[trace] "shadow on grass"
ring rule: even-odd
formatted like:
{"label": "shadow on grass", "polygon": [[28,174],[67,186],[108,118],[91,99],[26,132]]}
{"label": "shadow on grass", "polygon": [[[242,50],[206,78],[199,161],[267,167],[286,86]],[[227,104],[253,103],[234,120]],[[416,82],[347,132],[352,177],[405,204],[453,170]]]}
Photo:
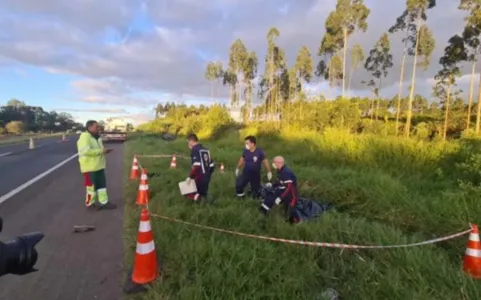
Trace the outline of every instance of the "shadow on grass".
{"label": "shadow on grass", "polygon": [[160,173],[154,172],[151,172],[147,173],[148,178],[152,178],[159,177],[160,175]]}

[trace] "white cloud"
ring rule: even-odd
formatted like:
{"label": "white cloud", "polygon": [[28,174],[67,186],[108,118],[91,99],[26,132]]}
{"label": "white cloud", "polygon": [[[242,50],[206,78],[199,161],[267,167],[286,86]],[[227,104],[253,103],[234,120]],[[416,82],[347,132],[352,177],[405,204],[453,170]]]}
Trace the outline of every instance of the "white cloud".
{"label": "white cloud", "polygon": [[[317,62],[316,52],[323,34],[325,18],[335,6],[335,0],[242,0],[218,0],[206,1],[182,0],[173,1],[109,0],[100,2],[91,0],[74,0],[67,2],[59,0],[3,0],[0,6],[0,67],[8,67],[13,61],[40,67],[54,73],[64,73],[77,75],[83,78],[72,83],[72,99],[89,103],[151,107],[158,101],[203,101],[210,98],[210,85],[204,78],[205,58],[227,61],[230,44],[237,38],[241,38],[249,49],[257,52],[260,62],[259,71],[262,72],[266,46],[266,34],[270,27],[275,26],[280,30],[279,44],[285,49],[291,65],[297,52],[302,45],[308,46]],[[429,78],[434,75],[438,67],[436,63],[449,37],[461,30],[463,24],[462,15],[453,3],[441,3],[428,14],[428,24],[434,31],[438,45],[434,54],[432,66],[425,72],[418,72],[417,92],[429,95],[431,91]],[[392,1],[366,0],[371,9],[368,32],[361,34],[355,34],[349,44],[360,43],[367,53],[378,38],[393,24],[404,8],[404,1]],[[391,70],[383,93],[390,96],[396,93],[402,49],[399,41],[392,36],[395,67]],[[353,88],[363,94],[369,94],[360,83],[369,76],[363,71],[358,71],[353,81]],[[412,62],[408,61],[406,69],[406,82],[410,78]],[[228,97],[227,89],[222,88],[221,97]]]}

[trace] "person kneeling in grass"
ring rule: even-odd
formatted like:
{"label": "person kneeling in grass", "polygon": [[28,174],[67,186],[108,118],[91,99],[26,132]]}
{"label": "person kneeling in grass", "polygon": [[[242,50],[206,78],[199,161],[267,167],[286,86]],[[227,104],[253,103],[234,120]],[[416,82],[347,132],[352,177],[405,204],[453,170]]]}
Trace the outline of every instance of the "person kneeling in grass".
{"label": "person kneeling in grass", "polygon": [[283,203],[286,209],[288,220],[292,223],[298,223],[300,220],[296,210],[296,206],[298,197],[297,182],[297,178],[293,172],[285,165],[285,161],[282,156],[278,156],[273,159],[272,167],[277,170],[277,175],[276,190],[274,194],[265,198],[259,210],[266,215],[273,206]]}

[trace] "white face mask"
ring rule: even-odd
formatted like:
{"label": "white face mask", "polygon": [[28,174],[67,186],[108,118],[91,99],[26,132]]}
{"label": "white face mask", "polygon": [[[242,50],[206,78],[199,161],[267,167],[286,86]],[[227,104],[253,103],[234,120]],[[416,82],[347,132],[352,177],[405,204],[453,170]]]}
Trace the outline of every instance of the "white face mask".
{"label": "white face mask", "polygon": [[277,169],[277,167],[275,163],[272,163],[272,167],[275,169]]}

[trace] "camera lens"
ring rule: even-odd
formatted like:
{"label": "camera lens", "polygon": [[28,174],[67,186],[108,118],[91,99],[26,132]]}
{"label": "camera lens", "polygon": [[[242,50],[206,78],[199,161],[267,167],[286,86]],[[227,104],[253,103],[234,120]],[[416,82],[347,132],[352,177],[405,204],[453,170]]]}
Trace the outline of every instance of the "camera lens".
{"label": "camera lens", "polygon": [[0,242],[0,276],[7,274],[23,275],[35,271],[34,266],[37,261],[38,254],[34,246],[45,236],[41,233],[30,233],[5,242]]}

